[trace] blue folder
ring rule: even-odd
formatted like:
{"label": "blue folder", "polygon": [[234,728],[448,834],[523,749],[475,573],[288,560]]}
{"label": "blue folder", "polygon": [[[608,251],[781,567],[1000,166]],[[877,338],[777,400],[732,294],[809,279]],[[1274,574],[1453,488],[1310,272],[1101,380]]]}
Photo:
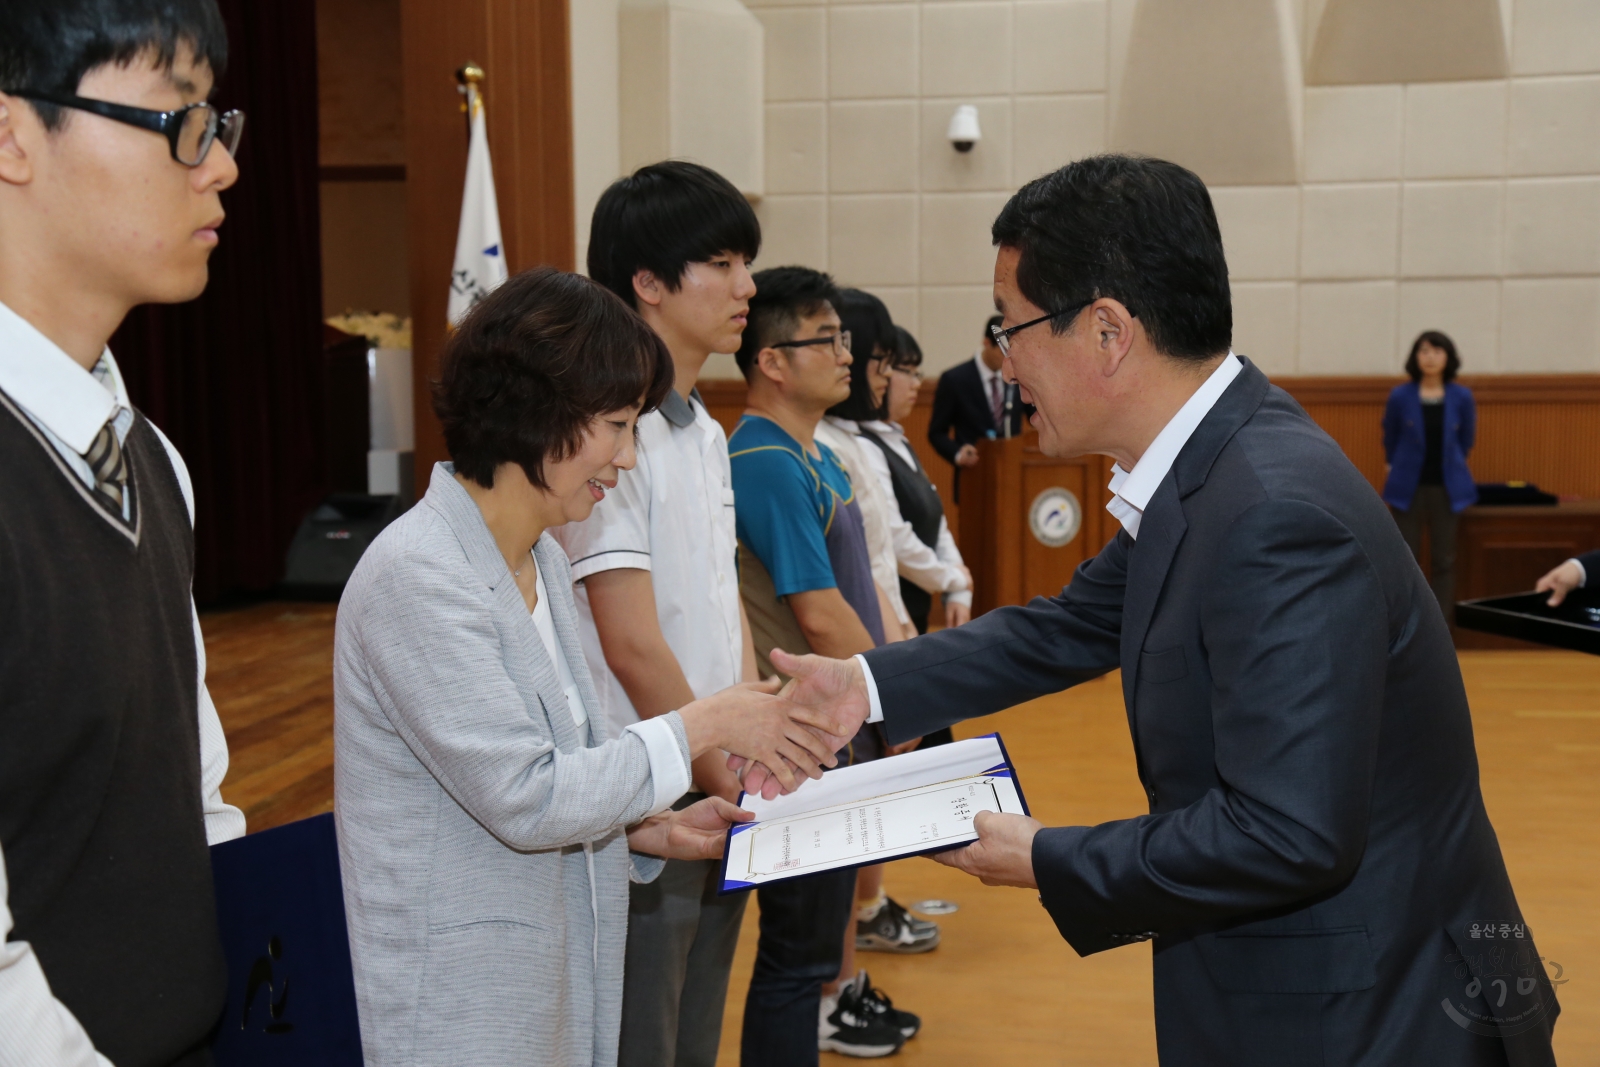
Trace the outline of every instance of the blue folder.
{"label": "blue folder", "polygon": [[228,970],[227,1004],[212,1047],[217,1067],[361,1067],[363,1062],[333,815],[325,814],[213,846],[211,852],[219,927]]}

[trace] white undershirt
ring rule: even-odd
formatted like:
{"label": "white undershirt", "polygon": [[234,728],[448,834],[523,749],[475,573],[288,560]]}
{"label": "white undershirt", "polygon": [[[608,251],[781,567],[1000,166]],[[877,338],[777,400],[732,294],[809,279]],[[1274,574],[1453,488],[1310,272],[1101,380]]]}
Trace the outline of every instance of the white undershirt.
{"label": "white undershirt", "polygon": [[532,620],[555,667],[559,684],[562,688],[575,724],[582,730],[587,723],[588,715],[566,656],[556,635],[545,584],[542,573],[530,557],[536,571],[536,605],[532,613]]}

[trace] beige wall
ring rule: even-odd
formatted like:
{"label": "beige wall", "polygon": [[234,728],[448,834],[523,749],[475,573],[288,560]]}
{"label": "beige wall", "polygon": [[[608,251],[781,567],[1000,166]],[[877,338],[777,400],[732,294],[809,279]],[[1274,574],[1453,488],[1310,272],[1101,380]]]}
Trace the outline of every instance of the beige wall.
{"label": "beige wall", "polygon": [[[1600,4],[1593,0],[1511,0],[1510,5],[1446,0],[940,0],[746,2],[766,26],[766,195],[757,206],[766,233],[762,264],[806,263],[879,293],[921,341],[935,370],[970,354],[990,305],[988,225],[1011,190],[1070,159],[1114,146],[1165,154],[1193,167],[1211,182],[1234,276],[1236,347],[1277,374],[1351,374],[1393,372],[1415,332],[1431,327],[1453,332],[1470,371],[1600,371]],[[1350,43],[1352,33],[1403,35],[1454,55],[1405,68],[1406,51],[1372,58]],[[961,102],[978,106],[985,137],[969,156],[957,154],[944,139],[944,124]],[[1465,72],[1509,75],[1438,81]]]}

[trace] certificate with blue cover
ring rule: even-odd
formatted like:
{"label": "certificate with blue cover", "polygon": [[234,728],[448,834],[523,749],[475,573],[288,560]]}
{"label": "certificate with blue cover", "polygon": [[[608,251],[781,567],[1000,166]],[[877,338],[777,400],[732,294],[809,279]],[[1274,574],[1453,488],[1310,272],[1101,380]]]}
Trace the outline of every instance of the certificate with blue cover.
{"label": "certificate with blue cover", "polygon": [[227,1002],[211,1048],[218,1067],[361,1067],[363,1061],[333,814],[325,814],[212,846],[211,857],[219,927],[227,969]]}
{"label": "certificate with blue cover", "polygon": [[728,831],[720,892],[726,894],[830,870],[862,866],[961,847],[978,839],[973,822],[979,811],[1029,815],[1015,770],[998,733],[828,771],[821,779],[807,780],[795,792],[767,801],[758,796],[741,795],[740,806],[756,815],[753,821],[735,825]]}

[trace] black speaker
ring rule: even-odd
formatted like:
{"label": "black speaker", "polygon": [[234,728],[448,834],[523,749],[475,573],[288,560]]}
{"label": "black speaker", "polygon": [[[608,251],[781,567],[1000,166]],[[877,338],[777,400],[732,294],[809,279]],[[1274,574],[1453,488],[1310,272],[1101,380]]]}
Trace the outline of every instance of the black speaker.
{"label": "black speaker", "polygon": [[405,510],[402,498],[394,495],[373,495],[340,492],[331,494],[303,520],[288,550],[285,574],[281,590],[285,595],[308,599],[337,599],[363,553],[382,530]]}

